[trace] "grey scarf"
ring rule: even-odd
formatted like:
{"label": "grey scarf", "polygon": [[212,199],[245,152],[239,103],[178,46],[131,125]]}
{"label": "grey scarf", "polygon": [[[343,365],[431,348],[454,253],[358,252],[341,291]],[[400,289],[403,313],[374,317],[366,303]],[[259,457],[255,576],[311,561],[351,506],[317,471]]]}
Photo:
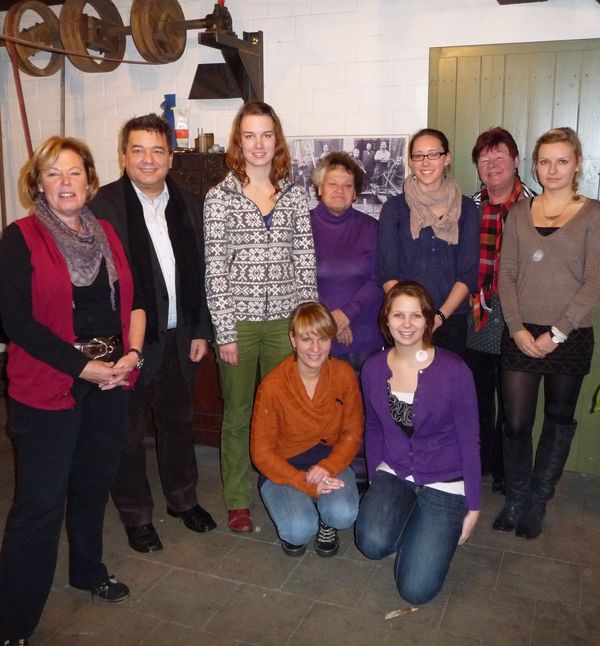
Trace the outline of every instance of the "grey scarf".
{"label": "grey scarf", "polygon": [[115,297],[114,284],[118,279],[117,273],[111,251],[103,228],[87,206],[83,205],[79,216],[84,230],[80,233],[67,226],[50,208],[44,194],[39,194],[36,201],[35,215],[41,221],[51,234],[66,262],[72,284],[79,287],[90,286],[97,277],[103,256],[106,263],[111,292],[111,302],[115,310]]}

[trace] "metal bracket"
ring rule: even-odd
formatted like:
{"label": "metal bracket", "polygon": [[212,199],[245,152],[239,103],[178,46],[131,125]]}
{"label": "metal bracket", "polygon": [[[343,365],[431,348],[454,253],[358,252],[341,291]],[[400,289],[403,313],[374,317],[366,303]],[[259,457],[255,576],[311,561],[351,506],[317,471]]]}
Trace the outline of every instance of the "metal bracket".
{"label": "metal bracket", "polygon": [[201,32],[198,37],[199,43],[220,50],[225,61],[224,63],[198,65],[188,99],[217,99],[241,97],[246,102],[264,100],[263,43],[263,31],[251,32],[243,32],[243,39],[239,39],[234,33],[216,30]]}

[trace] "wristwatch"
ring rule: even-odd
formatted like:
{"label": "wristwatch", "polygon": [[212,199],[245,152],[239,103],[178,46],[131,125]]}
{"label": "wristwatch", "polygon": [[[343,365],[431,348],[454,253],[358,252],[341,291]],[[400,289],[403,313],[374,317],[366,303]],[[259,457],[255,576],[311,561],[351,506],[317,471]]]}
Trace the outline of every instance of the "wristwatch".
{"label": "wristwatch", "polygon": [[128,352],[129,353],[134,353],[138,356],[138,360],[136,366],[134,367],[138,370],[139,370],[143,367],[144,363],[144,358],[140,350],[139,350],[135,348],[130,348]]}

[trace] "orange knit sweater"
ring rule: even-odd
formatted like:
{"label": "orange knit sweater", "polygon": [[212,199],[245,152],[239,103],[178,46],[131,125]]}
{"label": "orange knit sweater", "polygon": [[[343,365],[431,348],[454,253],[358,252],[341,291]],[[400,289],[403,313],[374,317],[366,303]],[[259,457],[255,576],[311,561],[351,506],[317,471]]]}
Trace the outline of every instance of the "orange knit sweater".
{"label": "orange knit sweater", "polygon": [[251,436],[251,457],[258,470],[274,483],[293,486],[312,497],[316,496],[317,486],[307,483],[304,471],[297,469],[287,462],[288,458],[301,454],[321,442],[332,446],[331,454],[317,464],[334,476],[346,469],[359,450],[363,433],[362,401],[356,376],[348,363],[332,358],[323,364],[313,399],[309,398],[293,357],[288,357],[265,377],[258,390],[254,407]]}

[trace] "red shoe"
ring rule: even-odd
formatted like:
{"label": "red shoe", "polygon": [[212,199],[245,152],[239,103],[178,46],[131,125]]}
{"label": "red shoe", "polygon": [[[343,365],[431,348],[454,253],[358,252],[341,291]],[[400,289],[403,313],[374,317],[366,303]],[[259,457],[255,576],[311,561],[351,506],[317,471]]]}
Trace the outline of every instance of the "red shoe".
{"label": "red shoe", "polygon": [[253,532],[253,525],[249,509],[233,509],[228,511],[228,525],[231,530],[235,532]]}

